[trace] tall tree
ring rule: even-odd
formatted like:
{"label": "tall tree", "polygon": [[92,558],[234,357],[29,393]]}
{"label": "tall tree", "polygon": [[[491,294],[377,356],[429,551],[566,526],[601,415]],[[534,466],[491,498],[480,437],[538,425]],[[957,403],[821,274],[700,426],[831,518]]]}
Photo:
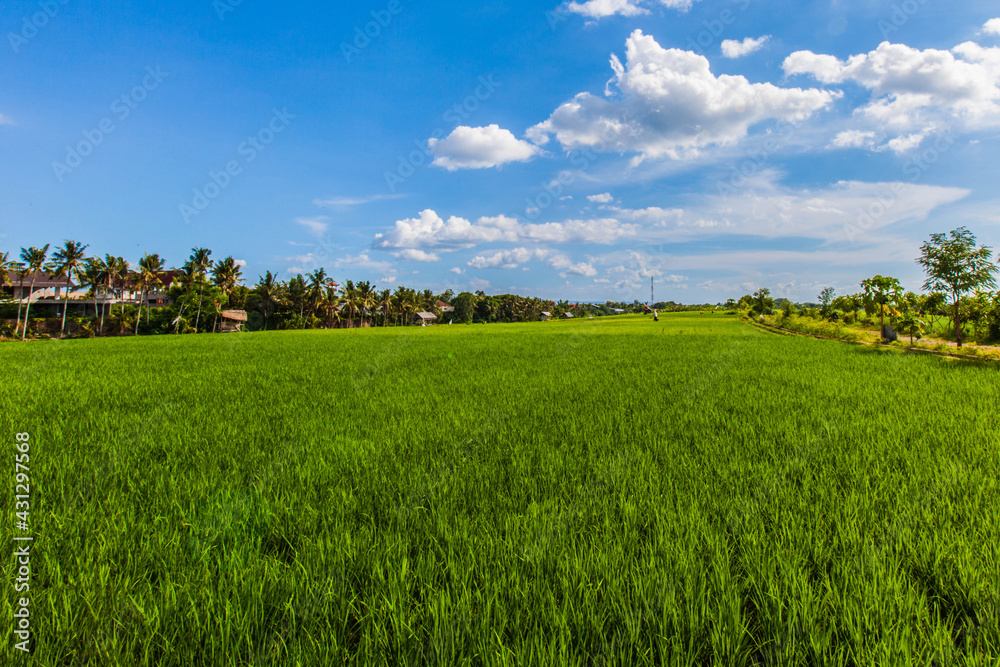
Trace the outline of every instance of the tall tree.
{"label": "tall tree", "polygon": [[927,290],[949,292],[953,299],[954,326],[957,343],[960,348],[963,344],[961,327],[960,302],[962,295],[970,291],[997,287],[995,276],[998,268],[992,261],[992,250],[987,246],[977,247],[977,238],[964,226],[945,234],[932,234],[930,240],[921,246],[921,256],[918,261],[923,267],[928,276],[923,286]]}
{"label": "tall tree", "polygon": [[52,257],[53,262],[54,274],[67,279],[66,292],[64,298],[63,313],[61,327],[61,335],[65,335],[65,327],[71,281],[76,272],[83,264],[86,258],[85,251],[88,246],[71,240],[66,240],[63,247],[57,250]]}
{"label": "tall tree", "polygon": [[45,264],[47,259],[50,244],[46,244],[43,248],[32,247],[26,248],[21,248],[21,252],[20,256],[26,267],[26,270],[31,272],[31,282],[26,303],[24,323],[22,331],[22,341],[26,339],[26,334],[30,312],[31,299],[34,293],[34,287],[36,280],[36,276]]}
{"label": "tall tree", "polygon": [[203,292],[206,281],[207,273],[214,263],[210,258],[212,251],[205,248],[194,248],[189,259],[195,270],[195,274],[199,285],[199,296],[198,307],[195,326],[195,333],[198,332],[202,307]]}
{"label": "tall tree", "polygon": [[275,307],[280,304],[283,290],[283,286],[270,271],[266,271],[266,275],[260,278],[257,285],[254,289],[255,294],[260,300],[263,311],[265,322],[264,330],[267,330],[269,317]]}
{"label": "tall tree", "polygon": [[[213,269],[213,282],[219,289],[226,302],[226,308],[231,307],[232,293],[242,280],[242,268],[233,257],[228,256],[221,261],[217,263]],[[218,315],[216,321],[213,325],[213,331],[216,330],[218,323]]]}
{"label": "tall tree", "polygon": [[164,269],[164,263],[158,254],[145,253],[138,265],[136,279],[136,286],[140,291],[139,309],[136,319],[135,335],[137,335],[142,311],[142,305],[146,304],[147,320],[148,326],[150,315],[150,307],[148,301],[148,293],[153,287],[163,284],[158,275]]}

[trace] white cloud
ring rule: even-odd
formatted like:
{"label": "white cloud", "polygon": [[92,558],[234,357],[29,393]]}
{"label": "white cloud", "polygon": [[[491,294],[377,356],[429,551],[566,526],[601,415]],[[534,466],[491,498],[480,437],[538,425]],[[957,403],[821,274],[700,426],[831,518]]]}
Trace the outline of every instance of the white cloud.
{"label": "white cloud", "polygon": [[560,106],[547,120],[529,129],[527,138],[544,145],[553,135],[566,150],[588,147],[611,147],[618,151],[639,153],[643,157],[694,158],[704,146],[734,144],[747,135],[751,126],[768,120],[801,121],[832,104],[841,93],[815,89],[781,88],[769,83],[750,83],[744,76],[712,75],[708,59],[697,54],[677,49],[664,49],[651,37],[636,29],[627,40],[625,66],[612,54],[611,63],[620,97],[613,97],[608,89],[605,100],[584,91]]}
{"label": "white cloud", "polygon": [[388,262],[373,260],[365,251],[355,256],[348,255],[335,261],[333,265],[335,269],[358,269],[379,272],[385,274],[389,274],[392,269],[392,264]]}
{"label": "white cloud", "polygon": [[440,259],[438,255],[433,253],[429,253],[422,250],[409,248],[394,254],[397,258],[409,261],[428,262],[435,262]]}
{"label": "white cloud", "polygon": [[949,51],[933,49],[919,50],[906,45],[883,42],[872,52],[852,56],[844,62],[833,56],[804,51],[792,53],[782,64],[787,75],[808,74],[825,84],[838,84],[852,81],[869,90],[872,99],[856,111],[863,121],[900,135],[915,131],[938,130],[948,127],[978,129],[1000,126],[1000,48],[986,48],[972,42],[966,42]]}
{"label": "white cloud", "polygon": [[1000,36],[1000,18],[995,18],[987,21],[982,28],[982,32],[995,35]]}
{"label": "white cloud", "polygon": [[246,260],[239,259],[235,259],[234,262],[237,266],[241,268],[241,269],[246,268],[247,264],[248,264]]}
{"label": "white cloud", "polygon": [[602,193],[604,194],[593,195],[587,197],[588,201],[595,203],[600,203],[607,204],[612,202],[614,197],[609,193]]}
{"label": "white cloud", "polygon": [[551,257],[548,261],[548,265],[552,268],[560,272],[560,276],[564,278],[570,275],[578,275],[588,277],[592,277],[597,275],[597,269],[590,263],[575,263],[567,256],[561,254]]}
{"label": "white cloud", "polygon": [[462,275],[464,272],[464,270],[458,267],[453,267],[450,271],[450,272],[458,275]]}
{"label": "white cloud", "polygon": [[566,9],[570,12],[593,18],[600,18],[617,15],[626,16],[634,16],[648,13],[648,10],[638,6],[633,0],[588,0],[584,3],[570,2],[565,5]]}
{"label": "white cloud", "polygon": [[887,149],[899,154],[908,152],[919,146],[927,136],[926,133],[916,133],[897,137],[888,141],[881,149]]}
{"label": "white cloud", "polygon": [[733,59],[743,57],[761,49],[770,39],[771,35],[766,35],[756,39],[748,37],[744,38],[742,42],[735,40],[724,40],[721,45],[722,53],[724,57]]}
{"label": "white cloud", "polygon": [[529,249],[524,247],[500,251],[488,256],[476,256],[466,264],[470,267],[480,269],[495,268],[514,269],[529,261],[543,259],[549,255],[549,251],[545,249]]}
{"label": "white cloud", "polygon": [[[588,0],[584,2],[570,2],[563,6],[567,11],[596,19],[619,15],[628,17],[648,14],[649,10],[641,5],[650,3],[645,0]],[[658,0],[657,4],[684,12],[690,9],[695,0]]]}
{"label": "white cloud", "polygon": [[851,130],[846,130],[837,134],[831,143],[830,148],[874,148],[876,140],[876,133],[871,131]]}
{"label": "white cloud", "polygon": [[511,162],[526,162],[541,153],[540,149],[528,142],[518,139],[509,131],[494,124],[486,127],[475,127],[459,126],[446,138],[439,140],[431,138],[428,142],[429,148],[435,157],[433,164],[451,171],[462,169],[479,169],[499,166]]}
{"label": "white cloud", "polygon": [[453,216],[446,221],[433,210],[428,209],[420,213],[420,217],[396,221],[394,229],[385,234],[376,234],[374,246],[387,249],[422,248],[439,248],[445,251],[472,247],[481,243],[531,241],[549,243],[566,243],[575,242],[608,244],[635,234],[638,226],[620,222],[612,218],[585,220],[569,220],[561,222],[535,224],[522,223],[515,219],[503,216],[479,218],[476,222]]}
{"label": "white cloud", "polygon": [[306,228],[310,234],[316,237],[319,237],[326,233],[328,227],[327,218],[323,217],[316,218],[300,218],[295,221],[298,224]]}
{"label": "white cloud", "polygon": [[479,291],[484,291],[490,288],[490,282],[486,280],[477,278],[471,278],[468,283],[471,289]]}
{"label": "white cloud", "polygon": [[364,197],[336,197],[325,199],[316,199],[313,203],[317,206],[324,208],[329,207],[346,207],[362,205],[379,201],[401,199],[405,195],[395,194],[391,195],[383,194]]}

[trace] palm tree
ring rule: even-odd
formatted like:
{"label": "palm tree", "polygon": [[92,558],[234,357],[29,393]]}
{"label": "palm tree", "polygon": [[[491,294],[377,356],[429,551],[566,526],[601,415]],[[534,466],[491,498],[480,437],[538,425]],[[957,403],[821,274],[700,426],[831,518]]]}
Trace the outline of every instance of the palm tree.
{"label": "palm tree", "polygon": [[330,280],[326,285],[322,297],[322,304],[326,311],[327,327],[331,326],[335,315],[339,318],[339,312],[338,307],[341,303],[341,299],[337,292],[338,284]]}
{"label": "palm tree", "polygon": [[202,307],[203,290],[207,272],[214,264],[210,257],[212,251],[205,248],[194,248],[189,261],[193,264],[199,285],[199,294],[198,309],[196,318],[195,331],[197,334],[200,320],[200,314]]}
{"label": "palm tree", "polygon": [[358,308],[360,302],[358,289],[351,280],[347,280],[345,284],[345,288],[343,292],[342,302],[348,308],[349,318],[349,326],[353,328],[354,319],[354,315]]}
{"label": "palm tree", "polygon": [[77,268],[75,277],[80,286],[89,288],[88,293],[94,294],[95,304],[95,319],[98,308],[98,295],[101,287],[104,283],[105,277],[104,265],[101,259],[96,257],[92,257],[87,259],[83,265]]}
{"label": "palm tree", "polygon": [[261,277],[257,285],[254,289],[255,294],[260,298],[264,312],[265,324],[264,329],[267,330],[267,325],[271,307],[280,304],[282,292],[282,285],[270,271],[267,271],[265,276]]}
{"label": "palm tree", "polygon": [[196,268],[192,262],[188,261],[183,266],[179,274],[176,279],[176,283],[184,290],[184,299],[178,311],[177,317],[174,321],[175,327],[175,334],[179,333],[179,325],[183,312],[189,303],[191,293],[194,285],[197,280]]}
{"label": "palm tree", "polygon": [[307,293],[307,286],[305,280],[301,274],[297,274],[288,281],[287,288],[288,295],[291,301],[293,308],[297,308],[299,312],[299,319],[303,319]]}
{"label": "palm tree", "polygon": [[383,326],[387,326],[390,314],[390,310],[392,305],[391,292],[388,288],[380,292],[378,296],[378,306],[381,310],[383,315]]}
{"label": "palm tree", "polygon": [[309,279],[308,288],[308,299],[310,308],[315,316],[324,296],[323,291],[330,281],[324,269],[320,268],[305,276]]}
{"label": "palm tree", "polygon": [[362,313],[362,325],[364,322],[364,316],[366,313],[371,314],[375,307],[376,297],[374,286],[367,281],[358,283],[358,300]]}
{"label": "palm tree", "polygon": [[147,324],[148,326],[150,315],[150,307],[147,298],[148,293],[150,289],[162,283],[158,275],[163,269],[164,265],[163,261],[158,254],[152,254],[146,253],[139,262],[137,271],[136,284],[140,291],[139,311],[137,315],[135,331],[136,336],[138,333],[139,323],[141,316],[142,304],[146,303],[147,317]]}
{"label": "palm tree", "polygon": [[31,283],[26,304],[24,324],[22,332],[22,341],[26,340],[26,332],[29,319],[31,300],[34,290],[34,286],[37,272],[41,270],[46,261],[50,244],[46,244],[43,248],[31,247],[25,249],[22,246],[20,256],[25,265],[27,271],[31,272]]}
{"label": "palm tree", "polygon": [[83,263],[86,258],[85,251],[88,246],[74,241],[66,240],[63,247],[56,251],[53,256],[55,275],[67,278],[66,293],[65,292],[61,331],[61,335],[65,335],[65,327],[70,291],[71,279],[77,270]]}
{"label": "palm tree", "polygon": [[[223,296],[226,300],[226,307],[231,305],[232,292],[242,280],[242,270],[240,265],[230,255],[220,262],[216,263],[213,272],[213,281],[215,286],[219,288]],[[218,316],[216,316],[216,322],[213,326],[213,331],[217,328]]]}

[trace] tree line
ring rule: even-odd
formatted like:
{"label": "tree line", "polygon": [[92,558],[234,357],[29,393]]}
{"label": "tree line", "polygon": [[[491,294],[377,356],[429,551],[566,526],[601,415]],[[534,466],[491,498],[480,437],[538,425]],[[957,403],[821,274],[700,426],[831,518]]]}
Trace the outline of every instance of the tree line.
{"label": "tree line", "polygon": [[[992,292],[997,286],[996,278],[999,268],[994,262],[991,247],[979,245],[975,235],[963,226],[948,233],[932,234],[929,240],[922,244],[917,262],[923,267],[927,277],[922,286],[924,293],[906,291],[898,279],[891,276],[876,275],[861,282],[861,291],[838,296],[832,287],[824,288],[818,296],[819,303],[799,311],[789,300],[782,300],[780,308],[782,317],[787,318],[794,314],[848,324],[875,324],[876,319],[885,336],[887,322],[899,332],[913,340],[932,333],[953,339],[961,347],[970,332],[975,340],[1000,341],[1000,292]],[[762,288],[751,294],[745,295],[737,301],[731,299],[729,305],[757,317],[774,313],[776,302],[768,288]],[[948,322],[950,331],[942,331],[937,327],[942,318]]]}
{"label": "tree line", "polygon": [[[644,305],[611,303],[600,305],[547,300],[510,294],[488,295],[481,291],[455,293],[450,289],[440,293],[401,286],[379,290],[372,282],[347,280],[341,286],[322,268],[281,281],[276,273],[267,270],[254,285],[246,285],[241,266],[232,256],[213,261],[211,249],[195,247],[182,267],[168,270],[160,254],[145,253],[134,267],[123,257],[87,255],[88,245],[68,240],[59,248],[50,252],[50,246],[21,248],[19,260],[11,259],[10,252],[0,254],[0,287],[12,282],[34,294],[38,273],[74,281],[95,303],[94,317],[69,317],[70,289],[63,294],[60,335],[66,335],[69,321],[75,335],[175,334],[217,332],[223,311],[240,310],[248,312],[248,328],[258,330],[412,325],[416,312],[431,312],[441,321],[464,323],[526,322],[542,320],[545,312],[556,318],[569,312],[577,316],[612,315],[617,307],[628,312],[640,312]],[[32,302],[30,298],[0,305],[11,316],[16,305],[16,325],[5,333],[24,340],[29,336]],[[166,303],[155,306],[150,303],[153,296],[163,296]],[[444,313],[439,301],[450,305],[455,311]],[[173,279],[164,285],[168,273]]]}

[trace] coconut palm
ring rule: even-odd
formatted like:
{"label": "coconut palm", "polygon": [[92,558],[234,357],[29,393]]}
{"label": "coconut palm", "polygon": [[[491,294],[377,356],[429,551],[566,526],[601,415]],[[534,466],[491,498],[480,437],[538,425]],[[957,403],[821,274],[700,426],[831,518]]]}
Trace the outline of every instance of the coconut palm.
{"label": "coconut palm", "polygon": [[179,333],[179,326],[184,311],[188,305],[193,287],[197,281],[197,271],[195,265],[189,261],[184,264],[179,273],[175,281],[179,288],[184,291],[184,297],[176,318],[173,323],[175,324],[175,334]]}
{"label": "coconut palm", "polygon": [[202,306],[203,291],[208,271],[214,264],[210,257],[212,251],[205,248],[193,248],[189,261],[193,264],[199,285],[199,296],[198,307],[195,326],[195,332],[197,333],[199,325]]}
{"label": "coconut palm", "polygon": [[376,299],[376,293],[372,284],[367,281],[358,282],[358,302],[360,306],[362,315],[362,323],[364,323],[364,314],[371,314],[375,307]]}
{"label": "coconut palm", "polygon": [[[242,268],[233,257],[229,256],[220,262],[216,263],[213,272],[213,282],[219,289],[226,302],[227,307],[231,305],[232,293],[242,280]],[[213,331],[217,328],[218,316],[217,315],[216,322],[213,326]]]}
{"label": "coconut palm", "polygon": [[55,275],[67,278],[66,292],[64,298],[64,303],[61,330],[61,335],[65,335],[65,327],[70,291],[71,279],[79,267],[83,265],[86,258],[85,251],[88,246],[74,241],[66,240],[63,247],[56,251],[53,255],[53,266]]}
{"label": "coconut palm", "polygon": [[307,296],[310,308],[315,316],[324,298],[323,290],[327,287],[329,280],[328,276],[323,268],[319,268],[306,276],[309,280],[308,287],[309,291]]}
{"label": "coconut palm", "polygon": [[136,286],[140,291],[139,309],[136,320],[135,334],[137,336],[142,307],[146,303],[147,321],[148,326],[150,315],[150,309],[147,297],[149,291],[154,287],[163,284],[158,275],[163,270],[164,264],[159,255],[146,253],[139,262],[136,277]]}
{"label": "coconut palm", "polygon": [[280,304],[283,290],[283,286],[270,271],[266,271],[266,275],[260,278],[254,292],[260,300],[263,308],[265,321],[264,329],[267,330],[268,320],[273,308]]}
{"label": "coconut palm", "polygon": [[381,310],[383,315],[383,326],[387,326],[390,315],[390,311],[392,304],[392,298],[391,300],[392,292],[388,289],[384,289],[378,295],[378,306]]}
{"label": "coconut palm", "polygon": [[334,281],[329,281],[323,291],[321,298],[321,304],[326,313],[327,327],[332,326],[332,322],[335,317],[339,319],[339,312],[338,308],[342,301],[337,292],[338,285]]}
{"label": "coconut palm", "polygon": [[27,271],[31,273],[31,283],[25,309],[24,325],[22,331],[22,341],[26,339],[26,334],[29,318],[31,301],[34,291],[34,286],[37,273],[45,265],[50,244],[46,244],[43,248],[31,247],[25,249],[22,246],[20,256],[25,265]]}
{"label": "coconut palm", "polygon": [[297,308],[300,322],[304,316],[304,312],[308,289],[304,278],[300,273],[288,280],[287,288],[287,292],[293,308]]}
{"label": "coconut palm", "polygon": [[97,297],[104,282],[104,265],[100,258],[93,257],[87,259],[83,265],[77,268],[75,274],[75,278],[80,286],[88,288],[88,294],[93,294],[95,301],[95,318],[98,307],[98,299]]}
{"label": "coconut palm", "polygon": [[347,280],[343,291],[342,302],[348,309],[349,319],[349,326],[353,327],[355,311],[357,312],[360,302],[358,289],[351,280]]}

